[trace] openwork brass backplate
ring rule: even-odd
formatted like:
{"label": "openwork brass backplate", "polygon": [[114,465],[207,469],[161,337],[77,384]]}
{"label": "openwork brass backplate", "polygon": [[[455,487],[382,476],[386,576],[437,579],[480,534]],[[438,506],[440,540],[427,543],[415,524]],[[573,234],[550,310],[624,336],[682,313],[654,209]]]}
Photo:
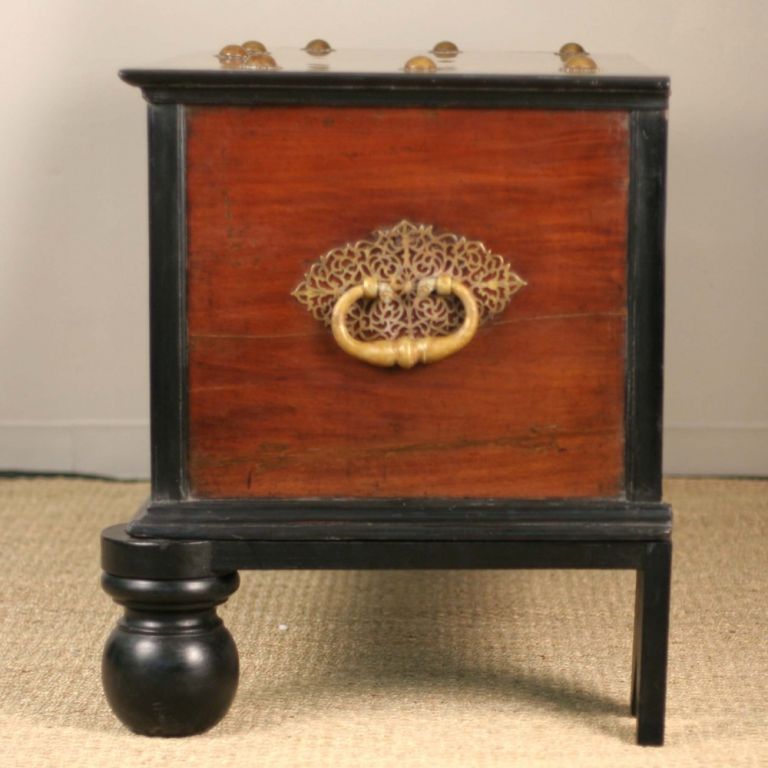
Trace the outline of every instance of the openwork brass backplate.
{"label": "openwork brass backplate", "polygon": [[351,337],[364,341],[410,339],[447,336],[456,332],[465,320],[467,304],[446,283],[443,291],[437,281],[451,279],[467,288],[477,306],[478,320],[482,323],[501,313],[515,293],[526,284],[503,257],[488,250],[482,242],[469,240],[456,234],[438,232],[433,225],[415,224],[404,220],[392,227],[375,231],[369,239],[343,245],[328,252],[315,262],[293,293],[316,319],[331,326],[335,305],[343,295],[355,286],[375,286],[370,290],[362,291],[362,297],[348,308],[345,315],[345,325]]}

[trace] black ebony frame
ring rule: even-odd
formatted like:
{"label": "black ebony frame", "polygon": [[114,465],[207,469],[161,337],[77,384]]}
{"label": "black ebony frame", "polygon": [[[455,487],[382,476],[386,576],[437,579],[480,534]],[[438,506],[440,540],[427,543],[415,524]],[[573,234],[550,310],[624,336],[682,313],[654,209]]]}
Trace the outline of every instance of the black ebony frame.
{"label": "black ebony frame", "polygon": [[[133,70],[121,73],[125,80],[141,86],[149,103],[152,496],[134,522],[105,530],[102,540],[105,589],[126,608],[126,617],[107,643],[104,660],[104,686],[113,709],[128,726],[144,734],[175,735],[203,731],[225,714],[237,684],[237,651],[214,610],[237,587],[236,572],[241,569],[329,568],[583,568],[634,569],[637,573],[631,709],[638,719],[638,744],[663,744],[671,546],[671,511],[661,500],[664,210],[667,78],[534,78],[453,76],[351,75]],[[627,110],[630,122],[625,447],[625,499],[561,500],[474,499],[302,500],[188,500],[187,403],[185,106],[203,104],[263,106],[276,104],[345,106],[349,105]],[[152,638],[165,661],[159,667],[138,662],[134,640]],[[198,642],[207,649],[197,669],[183,669],[189,626],[193,625]],[[163,699],[162,718],[146,702]],[[169,678],[167,658],[182,666]],[[187,685],[193,676],[200,683],[193,694]]]}

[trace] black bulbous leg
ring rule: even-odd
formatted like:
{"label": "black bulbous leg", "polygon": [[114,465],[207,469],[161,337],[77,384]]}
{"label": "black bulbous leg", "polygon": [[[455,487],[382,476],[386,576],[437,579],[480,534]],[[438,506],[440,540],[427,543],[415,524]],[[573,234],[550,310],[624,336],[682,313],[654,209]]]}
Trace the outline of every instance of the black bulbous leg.
{"label": "black bulbous leg", "polygon": [[102,680],[107,699],[116,716],[133,732],[151,736],[185,736],[204,732],[221,720],[231,705],[238,685],[239,663],[236,644],[216,612],[216,606],[224,602],[238,588],[238,573],[183,579],[135,579],[104,573],[102,586],[126,611],[107,641],[102,660]]}

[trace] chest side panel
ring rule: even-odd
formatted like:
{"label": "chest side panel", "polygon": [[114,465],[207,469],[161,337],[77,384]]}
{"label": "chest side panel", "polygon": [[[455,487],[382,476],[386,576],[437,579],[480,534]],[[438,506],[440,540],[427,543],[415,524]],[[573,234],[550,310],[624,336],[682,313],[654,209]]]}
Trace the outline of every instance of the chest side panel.
{"label": "chest side panel", "polygon": [[[187,110],[189,447],[188,460],[191,495],[203,498],[264,497],[619,497],[623,495],[628,155],[628,118],[625,112],[287,107],[200,107]],[[527,282],[502,315],[481,327],[470,345],[446,361],[409,370],[376,368],[354,360],[337,347],[330,333],[290,293],[322,253],[405,219],[463,235],[504,256]]]}

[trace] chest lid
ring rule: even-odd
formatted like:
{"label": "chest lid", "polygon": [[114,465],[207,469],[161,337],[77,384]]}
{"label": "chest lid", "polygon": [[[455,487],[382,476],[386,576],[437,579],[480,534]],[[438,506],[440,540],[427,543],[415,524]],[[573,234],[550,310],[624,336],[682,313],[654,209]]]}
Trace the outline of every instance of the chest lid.
{"label": "chest lid", "polygon": [[665,108],[669,87],[668,78],[650,70],[626,55],[592,53],[577,43],[567,43],[556,51],[468,51],[447,40],[421,50],[360,50],[337,48],[317,38],[302,48],[275,47],[253,40],[232,44],[200,54],[178,58],[150,67],[125,69],[119,74],[126,82],[141,87],[150,103],[191,103],[272,101],[302,103],[335,100],[346,102],[357,96],[362,103],[378,92],[377,103],[390,100],[401,104],[409,93],[413,103],[433,103],[437,93],[440,103],[461,105],[487,102],[502,94],[518,94],[529,106],[539,105],[542,93],[568,97],[585,97],[577,106],[589,108],[591,99],[596,107],[628,107]]}

